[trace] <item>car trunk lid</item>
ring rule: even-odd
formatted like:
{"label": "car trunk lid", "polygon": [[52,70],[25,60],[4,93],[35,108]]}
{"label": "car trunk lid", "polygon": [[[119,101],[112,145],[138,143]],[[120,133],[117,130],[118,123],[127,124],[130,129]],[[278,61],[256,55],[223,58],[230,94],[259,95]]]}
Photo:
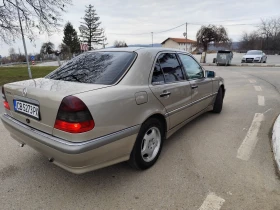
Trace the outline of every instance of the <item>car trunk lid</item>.
{"label": "car trunk lid", "polygon": [[[10,111],[7,111],[7,113],[17,120],[25,124],[34,128],[42,131],[49,134],[52,134],[58,110],[60,105],[63,98],[67,96],[84,92],[109,87],[109,85],[89,84],[56,80],[52,80],[43,78],[38,78],[40,79],[29,80],[12,83],[4,85],[4,89],[6,98],[10,106]],[[36,116],[36,107],[38,107],[38,114],[39,120]],[[22,113],[22,111],[28,111],[28,113]]]}

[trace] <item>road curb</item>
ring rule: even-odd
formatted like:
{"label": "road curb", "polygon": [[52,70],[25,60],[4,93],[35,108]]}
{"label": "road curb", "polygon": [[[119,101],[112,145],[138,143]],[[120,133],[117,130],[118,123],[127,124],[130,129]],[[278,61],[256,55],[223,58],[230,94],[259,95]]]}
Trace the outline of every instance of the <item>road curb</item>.
{"label": "road curb", "polygon": [[[243,66],[248,67],[280,67],[280,64],[254,64],[242,63],[240,64],[232,64],[229,66],[245,67]],[[202,66],[218,66],[214,63],[201,63]]]}
{"label": "road curb", "polygon": [[280,115],[279,115],[276,120],[273,127],[272,138],[272,145],[275,159],[279,174],[280,172]]}

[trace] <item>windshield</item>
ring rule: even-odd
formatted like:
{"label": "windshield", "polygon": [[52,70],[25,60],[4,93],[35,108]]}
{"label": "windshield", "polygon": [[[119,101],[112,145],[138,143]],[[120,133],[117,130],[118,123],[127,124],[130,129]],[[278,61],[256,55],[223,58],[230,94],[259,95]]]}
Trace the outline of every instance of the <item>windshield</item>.
{"label": "windshield", "polygon": [[260,55],[263,53],[260,51],[249,51],[245,54],[250,55]]}
{"label": "windshield", "polygon": [[99,84],[110,85],[116,83],[131,64],[135,57],[137,53],[129,52],[86,52],[76,57],[54,71],[45,77],[46,78],[55,80],[59,80],[75,82],[95,84]]}

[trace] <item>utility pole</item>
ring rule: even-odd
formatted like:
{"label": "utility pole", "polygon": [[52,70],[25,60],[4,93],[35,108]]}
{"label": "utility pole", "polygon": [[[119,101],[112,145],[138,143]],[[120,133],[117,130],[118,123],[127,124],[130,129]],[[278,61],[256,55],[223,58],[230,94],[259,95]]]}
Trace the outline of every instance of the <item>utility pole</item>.
{"label": "utility pole", "polygon": [[153,46],[153,32],[151,32],[152,38],[152,48]]}
{"label": "utility pole", "polygon": [[20,26],[22,37],[22,39],[24,47],[26,59],[28,70],[29,77],[31,80],[32,76],[31,70],[30,68],[28,56],[25,42],[24,34],[23,32],[21,20],[19,11],[18,0],[16,0],[16,3],[18,15]]}

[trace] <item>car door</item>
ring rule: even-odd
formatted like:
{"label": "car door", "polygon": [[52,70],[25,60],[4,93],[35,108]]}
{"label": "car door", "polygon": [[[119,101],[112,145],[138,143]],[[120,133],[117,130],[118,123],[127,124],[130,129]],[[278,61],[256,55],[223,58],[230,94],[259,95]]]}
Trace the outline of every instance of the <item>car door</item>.
{"label": "car door", "polygon": [[207,78],[205,77],[203,69],[194,58],[186,54],[178,54],[179,57],[182,63],[182,65],[188,77],[188,79],[191,85],[192,93],[192,107],[191,111],[194,113],[197,113],[203,110],[208,107],[211,103],[213,98],[212,96],[213,83],[211,78]]}
{"label": "car door", "polygon": [[157,56],[154,66],[150,87],[153,93],[166,109],[169,119],[170,123],[170,128],[174,127],[185,120],[191,116],[188,105],[191,103],[191,91],[190,82],[186,80],[186,76],[181,66],[175,53],[162,53]]}

